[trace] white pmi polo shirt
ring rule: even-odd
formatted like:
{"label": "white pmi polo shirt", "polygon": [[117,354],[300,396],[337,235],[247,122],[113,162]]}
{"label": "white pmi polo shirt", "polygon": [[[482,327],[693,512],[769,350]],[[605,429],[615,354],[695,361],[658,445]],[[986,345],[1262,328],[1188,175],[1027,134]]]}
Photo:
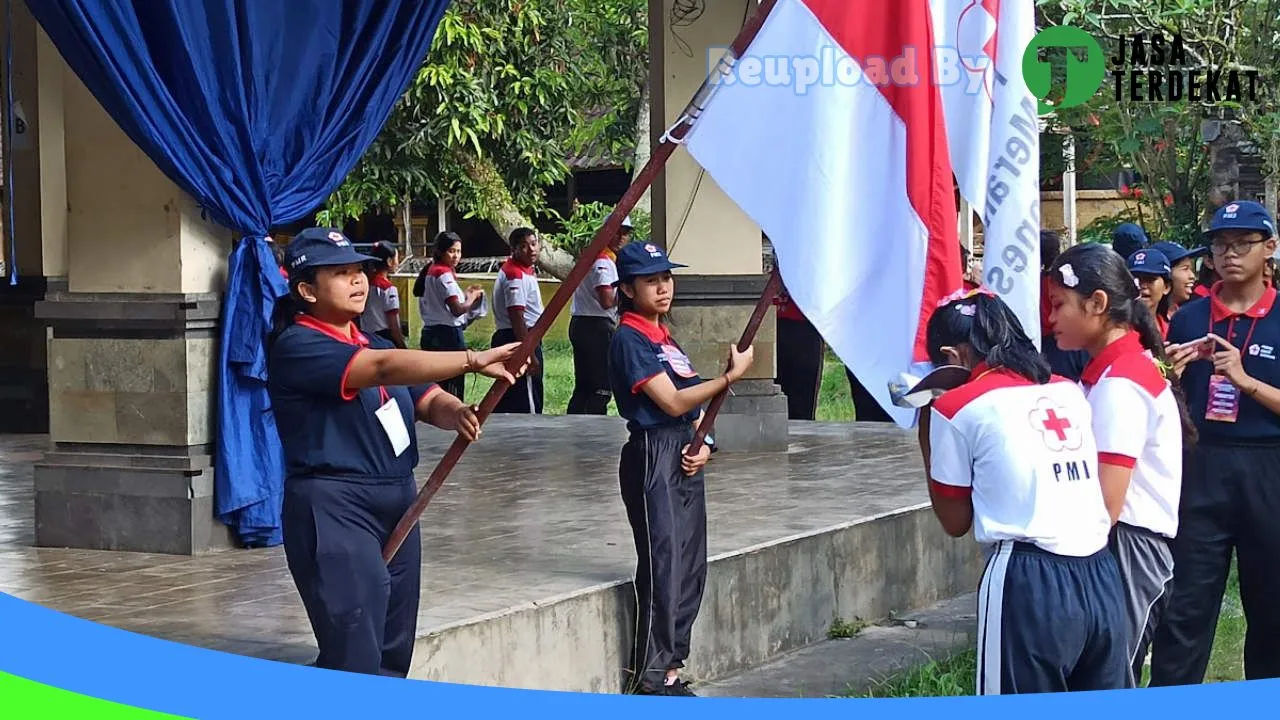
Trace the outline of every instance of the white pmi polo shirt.
{"label": "white pmi polo shirt", "polygon": [[613,285],[619,279],[614,255],[607,250],[596,259],[588,276],[576,289],[572,297],[571,314],[577,316],[610,318],[616,321],[618,316],[616,304],[613,308],[602,308],[596,289]]}
{"label": "white pmi polo shirt", "polygon": [[934,491],[944,496],[972,498],[975,540],[985,544],[1008,540],[1030,542],[1054,554],[1083,557],[1094,554],[1106,546],[1111,525],[1098,478],[1098,454],[1091,429],[1092,419],[1089,403],[1079,385],[1055,375],[1049,383],[1039,385],[1011,371],[978,366],[967,383],[942,395],[933,405],[930,432],[931,458],[930,477]]}
{"label": "white pmi polo shirt", "polygon": [[498,330],[512,330],[508,309],[518,307],[522,308],[526,327],[533,328],[543,312],[543,304],[535,272],[532,267],[520,265],[510,258],[501,266],[496,280],[493,300],[495,325]]}
{"label": "white pmi polo shirt", "polygon": [[390,329],[386,313],[400,310],[400,305],[397,287],[384,277],[375,277],[370,283],[366,299],[366,306],[360,318],[359,324],[362,331],[370,334]]}
{"label": "white pmi polo shirt", "polygon": [[435,263],[428,268],[422,296],[419,300],[419,309],[425,326],[444,326],[463,327],[467,322],[467,315],[455,316],[448,306],[448,298],[456,298],[459,303],[464,302],[466,298],[456,279],[453,269],[443,264]]}
{"label": "white pmi polo shirt", "polygon": [[1181,416],[1171,387],[1134,331],[1108,346],[1087,364],[1081,379],[1093,412],[1093,429],[1099,451],[1099,462],[1134,469],[1119,521],[1149,530],[1169,538],[1176,537],[1182,477],[1183,442]]}

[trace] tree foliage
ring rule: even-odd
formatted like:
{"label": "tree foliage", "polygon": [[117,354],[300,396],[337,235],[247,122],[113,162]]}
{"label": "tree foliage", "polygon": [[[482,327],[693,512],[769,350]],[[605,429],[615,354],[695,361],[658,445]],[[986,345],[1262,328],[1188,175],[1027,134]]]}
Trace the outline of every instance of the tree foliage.
{"label": "tree foliage", "polygon": [[410,197],[445,197],[469,215],[488,219],[538,214],[545,208],[543,189],[568,175],[567,157],[593,143],[612,149],[631,136],[647,59],[646,3],[642,0],[457,0],[443,17],[429,55],[374,143],[328,204],[327,210],[334,221],[352,217],[372,208],[388,209]]}

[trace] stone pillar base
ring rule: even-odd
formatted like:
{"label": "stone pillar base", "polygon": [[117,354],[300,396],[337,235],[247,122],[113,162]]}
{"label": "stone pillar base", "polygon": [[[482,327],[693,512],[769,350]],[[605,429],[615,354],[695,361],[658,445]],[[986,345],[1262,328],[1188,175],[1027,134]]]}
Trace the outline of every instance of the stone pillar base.
{"label": "stone pillar base", "polygon": [[[724,371],[727,361],[729,347],[737,342],[764,288],[767,278],[762,275],[726,275],[706,276],[679,274],[676,279],[676,301],[672,313],[672,333],[688,354],[695,368],[706,378]],[[776,329],[774,314],[770,309],[754,341],[755,361],[751,370],[727,398],[715,423],[715,435],[718,447],[725,452],[785,452],[788,447],[788,410],[785,396],[774,382]]]}
{"label": "stone pillar base", "polygon": [[210,294],[51,293],[35,310],[53,329],[48,343],[51,451],[34,467],[37,546],[151,552],[188,555],[233,546],[231,532],[214,518],[212,421],[215,398],[216,338],[219,298]]}
{"label": "stone pillar base", "polygon": [[36,546],[61,547],[190,555],[212,550],[235,547],[231,530],[214,519],[212,447],[113,446],[60,443],[34,467]]}
{"label": "stone pillar base", "polygon": [[19,277],[19,284],[11,287],[7,281],[0,282],[0,433],[47,433],[49,426],[49,402],[47,378],[46,324],[35,316],[35,306],[45,295],[48,282],[44,277]]}
{"label": "stone pillar base", "polygon": [[787,452],[789,444],[789,421],[787,400],[780,387],[769,380],[744,380],[734,386],[733,392],[726,400],[716,421],[714,434],[719,447],[726,452]]}

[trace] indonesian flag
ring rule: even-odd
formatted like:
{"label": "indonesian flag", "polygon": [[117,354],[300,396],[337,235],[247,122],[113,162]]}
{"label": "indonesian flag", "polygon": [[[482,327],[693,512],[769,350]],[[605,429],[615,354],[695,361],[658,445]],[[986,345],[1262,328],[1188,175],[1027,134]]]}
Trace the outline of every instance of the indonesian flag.
{"label": "indonesian flag", "polygon": [[903,428],[912,425],[916,412],[892,405],[887,382],[926,360],[924,326],[940,299],[962,286],[953,179],[940,97],[933,78],[931,17],[927,0],[852,3],[848,0],[779,0],[748,50],[718,85],[686,141],[687,149],[724,191],[770,236],[789,296],[856,376]]}
{"label": "indonesian flag", "polygon": [[1014,310],[1034,344],[1040,346],[1040,251],[1039,125],[1036,99],[1023,81],[1021,66],[1024,51],[1035,35],[1035,4],[1026,0],[931,0],[939,68],[939,85],[942,95],[952,161],[961,194],[981,215],[984,229],[983,282]]}

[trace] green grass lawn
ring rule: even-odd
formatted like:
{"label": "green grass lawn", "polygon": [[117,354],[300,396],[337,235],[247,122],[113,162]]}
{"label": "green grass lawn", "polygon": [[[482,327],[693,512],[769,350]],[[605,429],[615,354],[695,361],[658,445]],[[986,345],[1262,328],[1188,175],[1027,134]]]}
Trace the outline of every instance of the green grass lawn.
{"label": "green grass lawn", "polygon": [[[950,657],[937,660],[888,677],[874,684],[870,690],[857,696],[883,698],[900,697],[961,696],[974,694],[976,683],[976,651],[969,650]],[[1243,650],[1245,623],[1240,601],[1238,577],[1234,565],[1229,579],[1216,632],[1213,650],[1204,682],[1226,682],[1243,680]],[[1149,670],[1144,670],[1143,684],[1147,682]]]}

